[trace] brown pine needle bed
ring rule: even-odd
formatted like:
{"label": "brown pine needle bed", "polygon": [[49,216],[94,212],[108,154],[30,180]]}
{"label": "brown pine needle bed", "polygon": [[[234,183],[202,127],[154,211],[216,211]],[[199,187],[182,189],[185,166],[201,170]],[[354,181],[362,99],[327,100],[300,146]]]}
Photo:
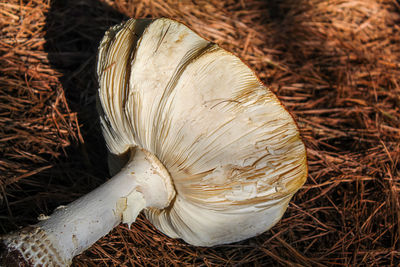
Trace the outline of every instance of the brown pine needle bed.
{"label": "brown pine needle bed", "polygon": [[39,214],[50,214],[57,206],[68,203],[101,184],[109,177],[104,144],[96,111],[96,90],[95,63],[98,44],[107,28],[131,17],[140,18],[170,17],[184,23],[197,32],[238,56],[276,93],[296,119],[307,147],[309,166],[309,175],[305,186],[296,194],[282,220],[269,231],[257,237],[237,243],[210,248],[195,247],[161,234],[142,215],[132,227],[121,225],[73,261],[74,266],[232,266],[243,265],[268,266],[347,266],[352,265],[397,266],[400,262],[400,3],[395,0],[363,0],[189,1],[136,1],[110,0],[54,1],[34,0],[30,1],[2,0],[0,5],[0,224],[2,233],[16,230],[18,226],[35,223]]}

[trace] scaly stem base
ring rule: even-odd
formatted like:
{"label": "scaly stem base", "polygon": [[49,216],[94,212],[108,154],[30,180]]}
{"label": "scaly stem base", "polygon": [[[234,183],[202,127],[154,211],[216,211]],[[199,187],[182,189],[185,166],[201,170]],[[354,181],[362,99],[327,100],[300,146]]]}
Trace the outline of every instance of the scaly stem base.
{"label": "scaly stem base", "polygon": [[[168,172],[157,158],[146,150],[137,149],[129,162],[117,175],[95,190],[66,206],[59,207],[47,220],[41,221],[37,225],[25,228],[18,232],[9,235],[2,238],[3,243],[6,247],[6,251],[12,259],[19,258],[33,266],[38,265],[58,265],[65,266],[70,264],[74,256],[80,254],[99,239],[108,233],[121,222],[130,224],[134,221],[141,210],[147,207],[164,208],[168,206],[175,194]],[[7,255],[2,257],[7,258]]]}

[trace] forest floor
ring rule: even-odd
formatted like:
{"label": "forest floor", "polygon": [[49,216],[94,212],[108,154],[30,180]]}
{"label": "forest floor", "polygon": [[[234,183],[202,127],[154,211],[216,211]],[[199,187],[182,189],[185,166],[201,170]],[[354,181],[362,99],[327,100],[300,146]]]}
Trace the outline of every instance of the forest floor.
{"label": "forest floor", "polygon": [[70,1],[24,0],[0,0],[0,232],[5,233],[35,222],[40,214],[49,214],[59,205],[69,203],[109,179],[105,148],[95,107],[97,86],[94,68],[99,41],[109,27],[129,18],[147,18],[170,17],[184,23],[202,36],[216,43],[240,57],[281,100],[297,121],[308,152],[309,174],[306,184],[293,198],[282,220],[269,231],[257,237],[237,243],[209,248],[194,247],[167,237],[155,229],[142,215],[130,229],[125,225],[119,226],[74,260],[74,266],[165,266],[230,266],[234,265],[275,266],[396,266],[400,263],[400,3],[395,0],[313,0],[235,1],[203,0],[167,1],[90,0]]}

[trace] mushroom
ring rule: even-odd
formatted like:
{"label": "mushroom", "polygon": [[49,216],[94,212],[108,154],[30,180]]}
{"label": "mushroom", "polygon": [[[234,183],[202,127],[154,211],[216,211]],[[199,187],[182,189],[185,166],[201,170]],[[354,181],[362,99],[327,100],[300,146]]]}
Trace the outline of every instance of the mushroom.
{"label": "mushroom", "polygon": [[108,30],[99,47],[97,70],[99,85],[99,111],[103,134],[109,150],[109,169],[116,174],[102,186],[72,203],[57,209],[48,219],[2,238],[7,254],[4,259],[26,261],[33,265],[69,265],[74,256],[78,255],[120,223],[132,224],[142,210],[155,227],[172,238],[180,238],[190,244],[198,246],[211,246],[235,242],[255,236],[269,229],[279,221],[286,209],[291,198],[306,180],[307,170],[305,147],[300,137],[296,123],[277,98],[240,59],[211,42],[202,38],[184,25],[169,19],[164,18],[152,20],[129,20]]}

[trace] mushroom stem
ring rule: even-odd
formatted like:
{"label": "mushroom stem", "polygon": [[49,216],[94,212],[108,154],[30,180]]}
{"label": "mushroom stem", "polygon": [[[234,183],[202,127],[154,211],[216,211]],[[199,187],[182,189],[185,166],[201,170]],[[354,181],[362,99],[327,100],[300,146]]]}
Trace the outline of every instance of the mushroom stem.
{"label": "mushroom stem", "polygon": [[121,222],[130,224],[134,222],[141,210],[148,207],[162,208],[167,207],[175,194],[168,172],[158,159],[154,155],[143,149],[137,149],[123,169],[111,179],[95,190],[66,206],[59,207],[49,218],[25,229],[1,238],[6,249],[2,260],[24,262],[34,266],[39,265],[46,266],[50,265],[63,266],[70,264],[74,256],[81,253],[99,239],[108,233]]}

